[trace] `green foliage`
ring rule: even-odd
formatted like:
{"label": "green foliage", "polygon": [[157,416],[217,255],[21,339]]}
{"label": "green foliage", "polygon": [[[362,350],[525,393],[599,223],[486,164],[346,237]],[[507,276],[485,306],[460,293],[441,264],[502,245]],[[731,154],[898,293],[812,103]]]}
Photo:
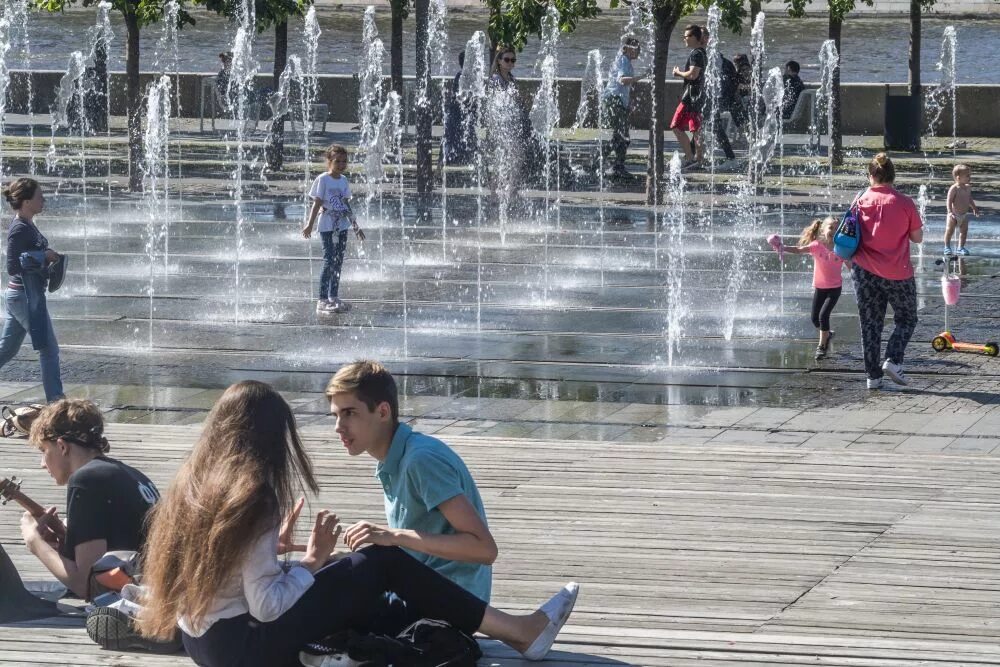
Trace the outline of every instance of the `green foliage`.
{"label": "green foliage", "polygon": [[[856,0],[828,0],[827,4],[831,17],[837,20],[843,21],[849,13],[855,9],[856,5]],[[806,6],[811,0],[784,0],[788,6],[788,12],[790,16],[798,18],[803,17],[806,12]],[[920,0],[921,4],[928,8],[933,5],[936,0]],[[869,6],[873,6],[873,0],[860,0],[865,4]]]}
{"label": "green foliage", "polygon": [[[682,17],[701,9],[708,9],[713,4],[719,4],[721,23],[732,32],[738,34],[742,32],[744,18],[748,15],[743,0],[652,0],[651,5],[654,14],[665,13],[672,16],[675,11],[677,16]],[[634,0],[610,0],[610,7],[613,9],[623,5],[630,6]]]}
{"label": "green foliage", "polygon": [[[257,33],[261,33],[285,22],[291,18],[304,16],[309,7],[313,4],[313,0],[254,0]],[[240,11],[241,3],[237,0],[193,0],[198,4],[202,5],[207,9],[227,17],[233,17]]]}
{"label": "green foliage", "polygon": [[[534,35],[541,36],[542,20],[546,16],[547,4],[533,0],[483,0],[490,11],[488,30],[491,41],[496,44],[508,45],[520,50],[526,43],[529,36]],[[597,0],[552,0],[560,15],[559,26],[561,32],[570,33],[575,29],[579,20],[596,17],[600,12]]]}
{"label": "green foliage", "polygon": [[[113,9],[125,15],[134,14],[140,27],[156,23],[163,19],[166,11],[167,0],[110,0]],[[92,7],[97,5],[100,0],[32,0],[31,4],[37,9],[50,12],[60,12],[68,7],[78,4],[84,7]],[[184,0],[177,0],[180,7],[178,15],[178,28],[186,25],[194,25],[195,21],[184,8]]]}

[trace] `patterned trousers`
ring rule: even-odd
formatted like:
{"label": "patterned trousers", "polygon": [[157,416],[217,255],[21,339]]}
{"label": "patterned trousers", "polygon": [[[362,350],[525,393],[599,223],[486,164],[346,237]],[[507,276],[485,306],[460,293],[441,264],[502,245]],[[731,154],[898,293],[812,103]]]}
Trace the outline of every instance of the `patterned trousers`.
{"label": "patterned trousers", "polygon": [[881,378],[883,374],[880,355],[882,334],[888,304],[893,308],[894,328],[886,347],[886,358],[897,364],[902,364],[905,349],[915,329],[918,319],[915,281],[913,277],[903,280],[891,280],[883,278],[854,264],[852,270],[853,283],[859,312],[865,370],[869,378]]}

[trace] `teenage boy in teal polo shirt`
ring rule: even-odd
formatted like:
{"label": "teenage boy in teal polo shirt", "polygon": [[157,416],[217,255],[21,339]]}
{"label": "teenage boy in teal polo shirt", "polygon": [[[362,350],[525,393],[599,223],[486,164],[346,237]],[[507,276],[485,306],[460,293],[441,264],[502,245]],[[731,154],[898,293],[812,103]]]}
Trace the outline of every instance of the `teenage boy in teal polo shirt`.
{"label": "teenage boy in teal polo shirt", "polygon": [[411,427],[398,421],[398,392],[393,376],[380,364],[373,361],[360,361],[341,368],[329,382],[326,393],[337,421],[336,431],[350,456],[367,453],[377,460],[376,475],[383,486],[387,526],[363,520],[347,529],[344,539],[349,548],[356,549],[366,544],[401,547],[411,555],[485,601],[490,600],[493,563],[498,555],[497,546],[489,530],[483,504],[476,485],[463,460],[450,448],[439,440],[414,431]]}

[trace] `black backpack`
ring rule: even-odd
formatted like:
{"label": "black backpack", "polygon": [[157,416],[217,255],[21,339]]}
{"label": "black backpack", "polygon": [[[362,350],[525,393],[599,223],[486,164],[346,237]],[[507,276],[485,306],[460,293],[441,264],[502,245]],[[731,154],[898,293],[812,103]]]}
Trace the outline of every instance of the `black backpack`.
{"label": "black backpack", "polygon": [[722,100],[730,100],[737,94],[739,78],[737,69],[733,62],[719,54],[720,62],[720,91]]}
{"label": "black backpack", "polygon": [[406,628],[395,637],[374,634],[362,635],[350,630],[334,634],[320,642],[311,643],[299,654],[303,665],[321,664],[323,657],[334,655],[341,658],[348,657],[366,667],[475,667],[482,653],[477,642],[467,634],[442,621],[430,619],[421,619]]}

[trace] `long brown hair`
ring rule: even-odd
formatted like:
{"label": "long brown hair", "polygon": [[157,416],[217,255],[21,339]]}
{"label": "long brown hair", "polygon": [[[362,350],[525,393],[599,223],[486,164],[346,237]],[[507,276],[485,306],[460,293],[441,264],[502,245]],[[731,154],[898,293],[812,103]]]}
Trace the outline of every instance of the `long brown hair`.
{"label": "long brown hair", "polygon": [[297,478],[315,493],[318,489],[311,464],[298,435],[292,411],[285,400],[268,383],[247,380],[230,386],[209,413],[202,435],[162,500],[152,510],[143,580],[150,590],[138,625],[145,636],[167,639],[173,636],[179,615],[197,625],[209,610],[218,591],[241,565],[248,546],[263,533],[275,527],[292,505],[298,485]]}
{"label": "long brown hair", "polygon": [[504,55],[508,53],[512,54],[516,57],[517,52],[512,46],[501,45],[496,52],[491,68],[490,75],[497,74],[500,70],[500,63]]}

